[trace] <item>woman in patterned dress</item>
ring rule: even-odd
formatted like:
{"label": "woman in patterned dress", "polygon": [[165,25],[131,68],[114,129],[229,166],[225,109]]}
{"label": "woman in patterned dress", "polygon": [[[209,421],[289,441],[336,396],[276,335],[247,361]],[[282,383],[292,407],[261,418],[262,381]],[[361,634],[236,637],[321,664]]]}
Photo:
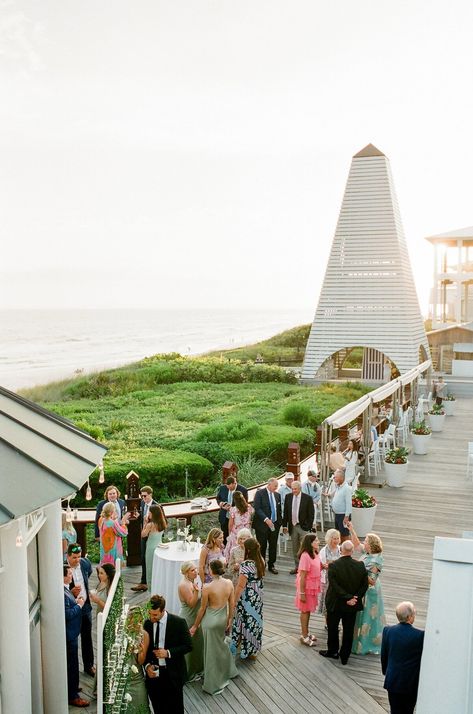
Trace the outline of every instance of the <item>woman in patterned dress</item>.
{"label": "woman in patterned dress", "polygon": [[206,541],[201,550],[199,561],[199,566],[198,570],[200,579],[202,584],[210,583],[212,580],[209,569],[210,563],[213,560],[218,559],[226,563],[226,560],[223,553],[224,534],[220,528],[212,528],[209,532]]}
{"label": "woman in patterned dress", "polygon": [[244,559],[240,566],[239,576],[235,592],[235,612],[232,629],[232,651],[236,652],[240,646],[240,659],[255,659],[262,646],[263,622],[263,579],[265,572],[265,564],[261,556],[259,543],[255,538],[249,538],[244,543],[245,550]]}
{"label": "woman in patterned dress", "polygon": [[254,510],[252,506],[248,504],[244,497],[239,491],[235,491],[233,495],[233,505],[229,511],[229,534],[224,553],[225,557],[228,563],[232,549],[236,546],[237,542],[238,532],[244,528],[248,529],[250,528]]}
{"label": "woman in patterned dress", "polygon": [[309,624],[310,614],[316,610],[321,586],[320,578],[321,572],[321,565],[318,553],[319,547],[319,542],[316,534],[310,533],[304,536],[298,554],[299,562],[296,580],[296,593],[295,604],[300,612],[301,634],[300,641],[304,644],[311,647],[315,644],[317,638],[309,633]]}
{"label": "woman in patterned dress", "polygon": [[130,516],[128,511],[119,522],[115,505],[111,502],[107,502],[104,506],[100,517],[98,523],[100,538],[100,564],[108,563],[115,565],[116,558],[123,558],[123,551],[122,538],[128,534],[127,526]]}
{"label": "woman in patterned dress", "polygon": [[356,550],[362,553],[361,558],[368,573],[369,586],[364,598],[364,609],[357,613],[352,650],[354,654],[380,654],[381,648],[382,632],[386,622],[383,597],[379,576],[383,568],[382,543],[381,539],[375,533],[368,533],[362,545],[351,523],[349,524],[350,536]]}
{"label": "woman in patterned dress", "polygon": [[234,587],[236,587],[239,575],[240,566],[244,559],[244,544],[246,540],[252,537],[251,531],[247,528],[243,528],[238,532],[237,541],[237,545],[234,546],[231,551],[227,566],[227,572],[226,576],[232,580]]}

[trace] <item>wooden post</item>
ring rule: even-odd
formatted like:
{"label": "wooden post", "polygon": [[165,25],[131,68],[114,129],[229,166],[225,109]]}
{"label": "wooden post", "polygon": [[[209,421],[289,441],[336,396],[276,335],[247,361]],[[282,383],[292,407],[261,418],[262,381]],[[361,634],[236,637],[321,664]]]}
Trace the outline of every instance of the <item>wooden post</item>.
{"label": "wooden post", "polygon": [[290,442],[288,445],[288,454],[287,458],[286,471],[294,474],[295,479],[298,479],[301,473],[300,468],[300,445],[296,442]]}
{"label": "wooden post", "polygon": [[238,474],[238,468],[237,464],[231,461],[225,461],[222,467],[222,483],[226,483],[227,478],[230,476],[237,478]]}
{"label": "wooden post", "polygon": [[128,526],[127,549],[127,556],[126,561],[128,566],[141,565],[141,533],[140,510],[140,496],[139,477],[136,472],[130,471],[126,477],[127,484],[126,489],[126,494],[127,510],[132,514]]}

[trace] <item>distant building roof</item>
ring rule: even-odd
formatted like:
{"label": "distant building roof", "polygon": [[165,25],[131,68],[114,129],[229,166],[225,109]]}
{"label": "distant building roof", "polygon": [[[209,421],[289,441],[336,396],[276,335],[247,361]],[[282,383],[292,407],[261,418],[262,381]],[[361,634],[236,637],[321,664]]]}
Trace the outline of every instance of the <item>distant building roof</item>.
{"label": "distant building roof", "polygon": [[359,158],[379,156],[386,156],[376,147],[370,143],[352,157],[355,158]]}
{"label": "distant building roof", "polygon": [[466,241],[473,241],[473,226],[470,226],[459,229],[427,237],[426,238],[429,242],[434,243],[443,243],[449,245],[455,245],[458,239],[462,239]]}
{"label": "distant building roof", "polygon": [[456,323],[426,332],[428,338],[431,335],[438,334],[443,332],[450,331],[456,329],[462,329],[473,333],[473,321],[468,323]]}
{"label": "distant building roof", "polygon": [[107,449],[67,420],[5,389],[0,387],[0,525],[47,505],[60,498],[65,498],[81,487],[102,459]]}

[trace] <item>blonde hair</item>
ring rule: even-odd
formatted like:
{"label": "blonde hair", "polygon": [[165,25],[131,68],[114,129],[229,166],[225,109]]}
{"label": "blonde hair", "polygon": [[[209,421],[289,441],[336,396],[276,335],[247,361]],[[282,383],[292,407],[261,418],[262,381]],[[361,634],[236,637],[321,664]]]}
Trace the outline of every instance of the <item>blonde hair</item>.
{"label": "blonde hair", "polygon": [[196,568],[196,564],[194,562],[190,561],[186,561],[181,565],[180,570],[181,574],[185,576],[188,571],[193,568]]}
{"label": "blonde hair", "polygon": [[365,535],[368,542],[371,553],[382,553],[383,549],[382,541],[378,535],[374,533],[369,533]]}
{"label": "blonde hair", "polygon": [[209,532],[206,541],[204,545],[210,550],[215,547],[216,541],[220,536],[224,532],[219,528],[212,528]]}
{"label": "blonde hair", "polygon": [[339,540],[341,539],[340,532],[336,529],[332,528],[327,530],[325,537],[325,542],[328,546],[330,542],[335,536],[338,536]]}
{"label": "blonde hair", "polygon": [[66,512],[62,510],[62,530],[71,533],[75,533],[75,530],[72,522],[68,521],[67,522]]}
{"label": "blonde hair", "polygon": [[103,507],[102,509],[101,516],[105,518],[111,517],[112,514],[116,512],[115,506],[112,502],[107,502]]}
{"label": "blonde hair", "polygon": [[243,528],[238,531],[237,536],[237,542],[240,538],[244,537],[246,539],[247,539],[252,537],[251,530],[247,528]]}

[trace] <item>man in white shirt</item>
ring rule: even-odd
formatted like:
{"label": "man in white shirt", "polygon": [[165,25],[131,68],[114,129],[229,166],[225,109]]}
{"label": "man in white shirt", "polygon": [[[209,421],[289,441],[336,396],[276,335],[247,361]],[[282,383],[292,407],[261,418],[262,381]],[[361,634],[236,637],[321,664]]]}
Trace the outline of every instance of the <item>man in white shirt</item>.
{"label": "man in white shirt", "polygon": [[286,496],[292,493],[292,484],[294,480],[294,475],[290,472],[286,472],[284,475],[285,482],[279,487],[278,492],[281,498],[281,503],[282,513],[284,516],[284,504]]}
{"label": "man in white shirt", "polygon": [[306,494],[301,492],[301,485],[299,481],[293,481],[291,494],[286,497],[286,507],[283,521],[284,533],[288,531],[291,537],[294,562],[294,567],[289,573],[296,574],[298,570],[298,564],[299,560],[298,553],[301,543],[305,535],[311,530],[314,519],[314,508],[312,498]]}
{"label": "man in white shirt", "polygon": [[313,527],[316,528],[317,512],[318,505],[322,494],[322,490],[318,482],[318,477],[316,471],[313,469],[309,469],[307,473],[307,479],[302,486],[302,493],[309,495],[312,498],[314,506],[314,520]]}
{"label": "man in white shirt", "polygon": [[333,480],[336,486],[332,494],[329,494],[332,509],[335,519],[335,528],[341,533],[341,543],[349,539],[350,533],[346,526],[351,519],[352,507],[352,489],[345,480],[345,474],[343,469],[337,469],[334,474]]}

